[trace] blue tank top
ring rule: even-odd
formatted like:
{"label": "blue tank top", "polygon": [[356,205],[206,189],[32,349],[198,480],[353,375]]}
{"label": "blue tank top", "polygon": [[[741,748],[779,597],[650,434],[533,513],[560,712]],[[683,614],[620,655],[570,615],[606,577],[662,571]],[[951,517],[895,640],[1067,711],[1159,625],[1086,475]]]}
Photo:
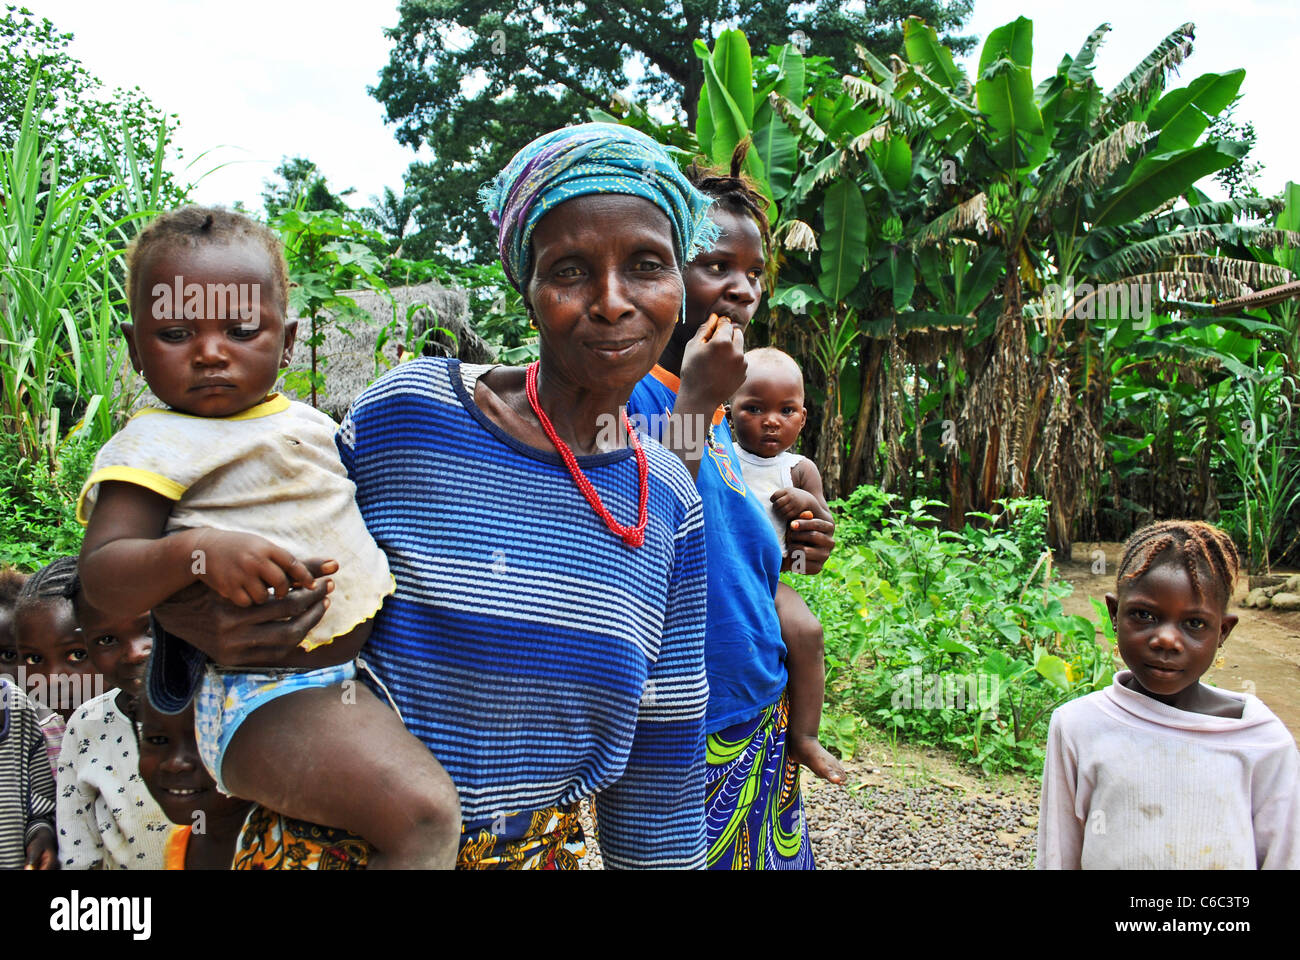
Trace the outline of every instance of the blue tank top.
{"label": "blue tank top", "polygon": [[[695,484],[703,503],[707,565],[707,615],[705,655],[709,689],[706,728],[710,733],[752,718],[778,699],[787,685],[786,653],[774,604],[782,560],[781,549],[767,515],[767,504],[759,503],[746,487],[728,427],[720,413],[715,419]],[[634,388],[627,406],[629,417],[644,417],[647,431],[657,439],[676,400],[680,379],[658,366]]]}

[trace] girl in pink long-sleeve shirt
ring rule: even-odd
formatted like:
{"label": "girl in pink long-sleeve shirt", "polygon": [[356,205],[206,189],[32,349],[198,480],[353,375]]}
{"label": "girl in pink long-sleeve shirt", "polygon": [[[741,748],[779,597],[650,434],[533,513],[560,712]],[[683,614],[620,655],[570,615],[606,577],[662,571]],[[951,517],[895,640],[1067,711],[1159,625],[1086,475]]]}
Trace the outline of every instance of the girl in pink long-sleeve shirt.
{"label": "girl in pink long-sleeve shirt", "polygon": [[1240,566],[1232,539],[1207,523],[1168,520],[1138,530],[1128,541],[1118,572],[1116,593],[1106,597],[1121,656],[1129,669],[1118,673],[1111,687],[1059,707],[1051,718],[1041,801],[1037,867],[1062,869],[1213,869],[1300,868],[1300,770],[1295,741],[1281,721],[1255,696],[1212,688],[1199,682],[1239,618],[1226,612]]}

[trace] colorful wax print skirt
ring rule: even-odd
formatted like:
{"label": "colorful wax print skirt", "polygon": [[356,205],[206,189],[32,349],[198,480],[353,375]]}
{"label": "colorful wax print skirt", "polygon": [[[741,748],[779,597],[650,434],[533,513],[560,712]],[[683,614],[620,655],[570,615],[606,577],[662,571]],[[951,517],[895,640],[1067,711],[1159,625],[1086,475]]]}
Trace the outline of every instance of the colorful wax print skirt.
{"label": "colorful wax print skirt", "polygon": [[814,868],[800,788],[800,767],[786,755],[785,746],[789,715],[788,698],[784,693],[781,699],[764,710],[757,718],[728,727],[707,736],[706,815],[707,868],[719,870],[792,870]]}
{"label": "colorful wax print skirt", "polygon": [[[456,869],[576,869],[586,850],[577,804],[507,815],[462,826],[462,837]],[[349,870],[366,868],[373,848],[363,838],[343,830],[328,828],[280,815],[256,805],[244,824],[232,868],[238,870]]]}
{"label": "colorful wax print skirt", "polygon": [[304,821],[286,817],[257,805],[250,813],[241,832],[232,866],[233,870],[357,870],[366,868],[372,849],[365,839],[343,830],[325,827]]}
{"label": "colorful wax print skirt", "polygon": [[576,869],[586,852],[585,839],[580,821],[578,803],[548,807],[541,810],[505,815],[492,819],[463,824],[457,869],[550,870]]}

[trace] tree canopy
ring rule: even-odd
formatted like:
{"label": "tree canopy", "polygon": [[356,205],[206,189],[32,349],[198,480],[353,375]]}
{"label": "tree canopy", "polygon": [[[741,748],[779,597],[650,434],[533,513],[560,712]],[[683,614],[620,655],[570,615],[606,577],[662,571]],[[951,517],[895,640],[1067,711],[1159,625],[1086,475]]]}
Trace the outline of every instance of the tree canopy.
{"label": "tree canopy", "polygon": [[326,178],[313,161],[304,157],[286,158],[273,170],[273,179],[264,181],[262,197],[268,221],[273,219],[285,209],[296,206],[301,200],[302,209],[310,211],[332,211],[342,214],[350,213],[346,198],[354,192],[351,187],[337,194],[330,190]]}
{"label": "tree canopy", "polygon": [[[8,5],[0,22],[0,148],[12,148],[19,134],[25,104],[31,84],[36,84],[36,103],[40,108],[39,133],[43,141],[58,144],[60,179],[69,181],[88,176],[87,193],[97,196],[127,174],[131,155],[144,166],[160,145],[170,152],[171,135],[178,123],[176,116],[163,113],[139,88],[107,90],[67,49],[74,35],[60,31],[49,19],[38,19],[29,9]],[[185,192],[168,171],[159,170],[160,199],[165,203],[178,202]],[[110,213],[116,211],[117,201],[109,200]]]}
{"label": "tree canopy", "polygon": [[[632,6],[562,2],[543,6],[490,1],[402,0],[398,25],[386,32],[395,45],[372,93],[385,107],[399,141],[415,148],[428,145],[436,159],[411,166],[406,187],[420,199],[415,215],[419,233],[437,237],[439,245],[452,246],[464,236],[473,252],[489,258],[494,247],[491,229],[476,203],[477,190],[524,144],[550,129],[587,119],[588,108],[607,106],[614,91],[628,91],[633,98],[657,102],[693,127],[704,73],[692,46],[696,39],[711,40],[722,27],[739,26],[760,51],[773,44],[797,43],[809,54],[828,57],[839,71],[859,72],[854,47],[860,44],[881,57],[902,51],[902,21],[915,13],[942,32],[958,29],[969,18],[974,0],[889,0],[864,5],[828,2],[805,3],[723,0],[652,0]],[[971,48],[974,38],[945,35],[944,41],[959,52]]]}

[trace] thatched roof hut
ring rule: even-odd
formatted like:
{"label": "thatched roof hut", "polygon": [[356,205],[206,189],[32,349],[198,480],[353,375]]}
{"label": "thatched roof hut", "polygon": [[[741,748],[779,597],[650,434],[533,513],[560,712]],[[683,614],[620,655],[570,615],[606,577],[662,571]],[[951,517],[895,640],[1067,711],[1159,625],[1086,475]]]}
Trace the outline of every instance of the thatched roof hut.
{"label": "thatched roof hut", "polygon": [[[452,338],[441,332],[430,333],[423,350],[424,355],[457,357],[468,362],[487,362],[495,358],[495,350],[475,332],[471,324],[468,295],[464,290],[428,284],[391,288],[393,303],[371,291],[357,291],[346,294],[371,315],[371,323],[352,323],[347,331],[335,323],[327,324],[324,342],[318,349],[318,366],[323,370],[326,382],[324,393],[318,395],[318,407],[337,420],[341,418],[354,398],[379,375],[409,355],[407,346],[428,330],[442,328],[452,333]],[[310,367],[310,349],[303,343],[310,334],[308,321],[301,321],[291,370]],[[388,327],[388,336],[381,352],[382,360],[375,358],[380,332]],[[309,395],[297,398],[309,403]]]}

